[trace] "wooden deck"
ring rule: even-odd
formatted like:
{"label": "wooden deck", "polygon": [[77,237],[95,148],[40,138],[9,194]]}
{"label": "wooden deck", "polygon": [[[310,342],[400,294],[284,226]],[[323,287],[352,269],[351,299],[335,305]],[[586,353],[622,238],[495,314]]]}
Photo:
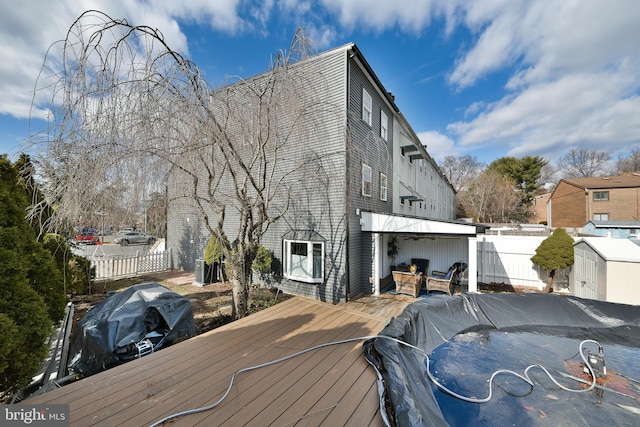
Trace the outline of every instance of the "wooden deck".
{"label": "wooden deck", "polygon": [[[233,373],[241,369],[272,361],[319,344],[377,334],[391,317],[400,313],[412,298],[386,296],[362,298],[346,304],[331,305],[300,297],[292,298],[273,307],[152,354],[26,401],[25,404],[48,403],[69,405],[71,425],[132,426],[150,425],[170,414],[209,405],[221,398],[227,389]],[[382,426],[375,374],[363,356],[362,340],[322,348],[271,366],[240,374],[228,397],[215,408],[208,411],[177,418],[170,424],[177,426],[210,426],[225,425],[282,426],[305,425],[321,426],[362,425]]]}

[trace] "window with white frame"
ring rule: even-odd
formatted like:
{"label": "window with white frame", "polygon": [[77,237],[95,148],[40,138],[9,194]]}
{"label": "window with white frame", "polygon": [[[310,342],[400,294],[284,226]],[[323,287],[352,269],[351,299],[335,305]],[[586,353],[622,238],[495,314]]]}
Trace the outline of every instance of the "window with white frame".
{"label": "window with white frame", "polygon": [[284,277],[292,280],[310,283],[323,283],[324,279],[324,242],[311,241],[291,240],[284,239],[283,242],[283,271]]}
{"label": "window with white frame", "polygon": [[386,141],[388,137],[388,118],[386,114],[381,109],[380,116],[380,136]]}
{"label": "window with white frame", "polygon": [[593,194],[593,200],[596,201],[608,201],[609,199],[609,191],[594,191]]}
{"label": "window with white frame", "polygon": [[372,168],[364,163],[362,166],[362,195],[370,197],[371,196],[372,182]]}
{"label": "window with white frame", "polygon": [[595,213],[594,216],[594,220],[597,221],[609,221],[609,214],[607,213]]}
{"label": "window with white frame", "polygon": [[363,87],[362,113],[362,120],[366,122],[370,127],[372,124],[372,98],[370,94]]}
{"label": "window with white frame", "polygon": [[380,200],[385,201],[387,201],[387,175],[381,173],[380,176]]}

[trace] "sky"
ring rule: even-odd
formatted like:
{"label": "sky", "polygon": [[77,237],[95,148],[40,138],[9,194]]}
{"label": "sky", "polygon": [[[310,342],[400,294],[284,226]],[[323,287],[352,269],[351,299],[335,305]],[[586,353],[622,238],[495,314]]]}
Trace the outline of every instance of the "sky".
{"label": "sky", "polygon": [[159,28],[169,45],[196,63],[214,88],[235,76],[246,78],[267,70],[272,53],[288,49],[296,29],[302,27],[321,52],[351,42],[356,43],[386,89],[394,94],[396,103],[429,152],[439,163],[447,156],[473,156],[485,165],[501,157],[541,156],[553,163],[573,147],[608,152],[614,159],[640,146],[640,3],[636,0],[297,0],[55,0],[0,0],[0,152],[14,158],[23,148],[33,130],[44,127],[41,93],[33,90],[49,46],[64,38],[69,27],[82,12],[92,9],[104,12],[113,18],[125,18],[131,23]]}

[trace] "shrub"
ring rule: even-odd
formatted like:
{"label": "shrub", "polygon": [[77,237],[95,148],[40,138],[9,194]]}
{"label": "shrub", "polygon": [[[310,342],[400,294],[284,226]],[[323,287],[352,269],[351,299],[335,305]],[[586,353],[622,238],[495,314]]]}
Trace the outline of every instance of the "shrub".
{"label": "shrub", "polygon": [[[215,263],[220,263],[224,256],[223,247],[216,233],[214,233],[210,238],[204,252],[204,260],[206,264],[211,265]],[[225,238],[224,242],[225,246],[229,247],[229,243]]]}
{"label": "shrub", "polygon": [[542,241],[531,260],[534,264],[549,272],[548,282],[545,291],[552,291],[552,285],[556,270],[568,267],[574,264],[574,254],[573,245],[574,241],[563,228],[557,228],[549,237]]}
{"label": "shrub", "polygon": [[253,270],[262,274],[269,272],[271,269],[273,258],[272,253],[261,245],[258,248],[256,255],[252,263],[252,268]]}

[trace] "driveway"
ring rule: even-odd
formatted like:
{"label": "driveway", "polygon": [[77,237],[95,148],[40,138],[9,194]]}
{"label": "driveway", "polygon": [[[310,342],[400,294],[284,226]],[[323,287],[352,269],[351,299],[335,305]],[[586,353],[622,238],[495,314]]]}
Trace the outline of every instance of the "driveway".
{"label": "driveway", "polygon": [[153,245],[141,244],[134,244],[126,246],[122,246],[112,243],[106,243],[99,245],[79,245],[73,252],[78,255],[85,257],[99,256],[108,257],[120,256],[124,257],[129,256],[134,256],[138,253],[142,254],[148,252]]}

